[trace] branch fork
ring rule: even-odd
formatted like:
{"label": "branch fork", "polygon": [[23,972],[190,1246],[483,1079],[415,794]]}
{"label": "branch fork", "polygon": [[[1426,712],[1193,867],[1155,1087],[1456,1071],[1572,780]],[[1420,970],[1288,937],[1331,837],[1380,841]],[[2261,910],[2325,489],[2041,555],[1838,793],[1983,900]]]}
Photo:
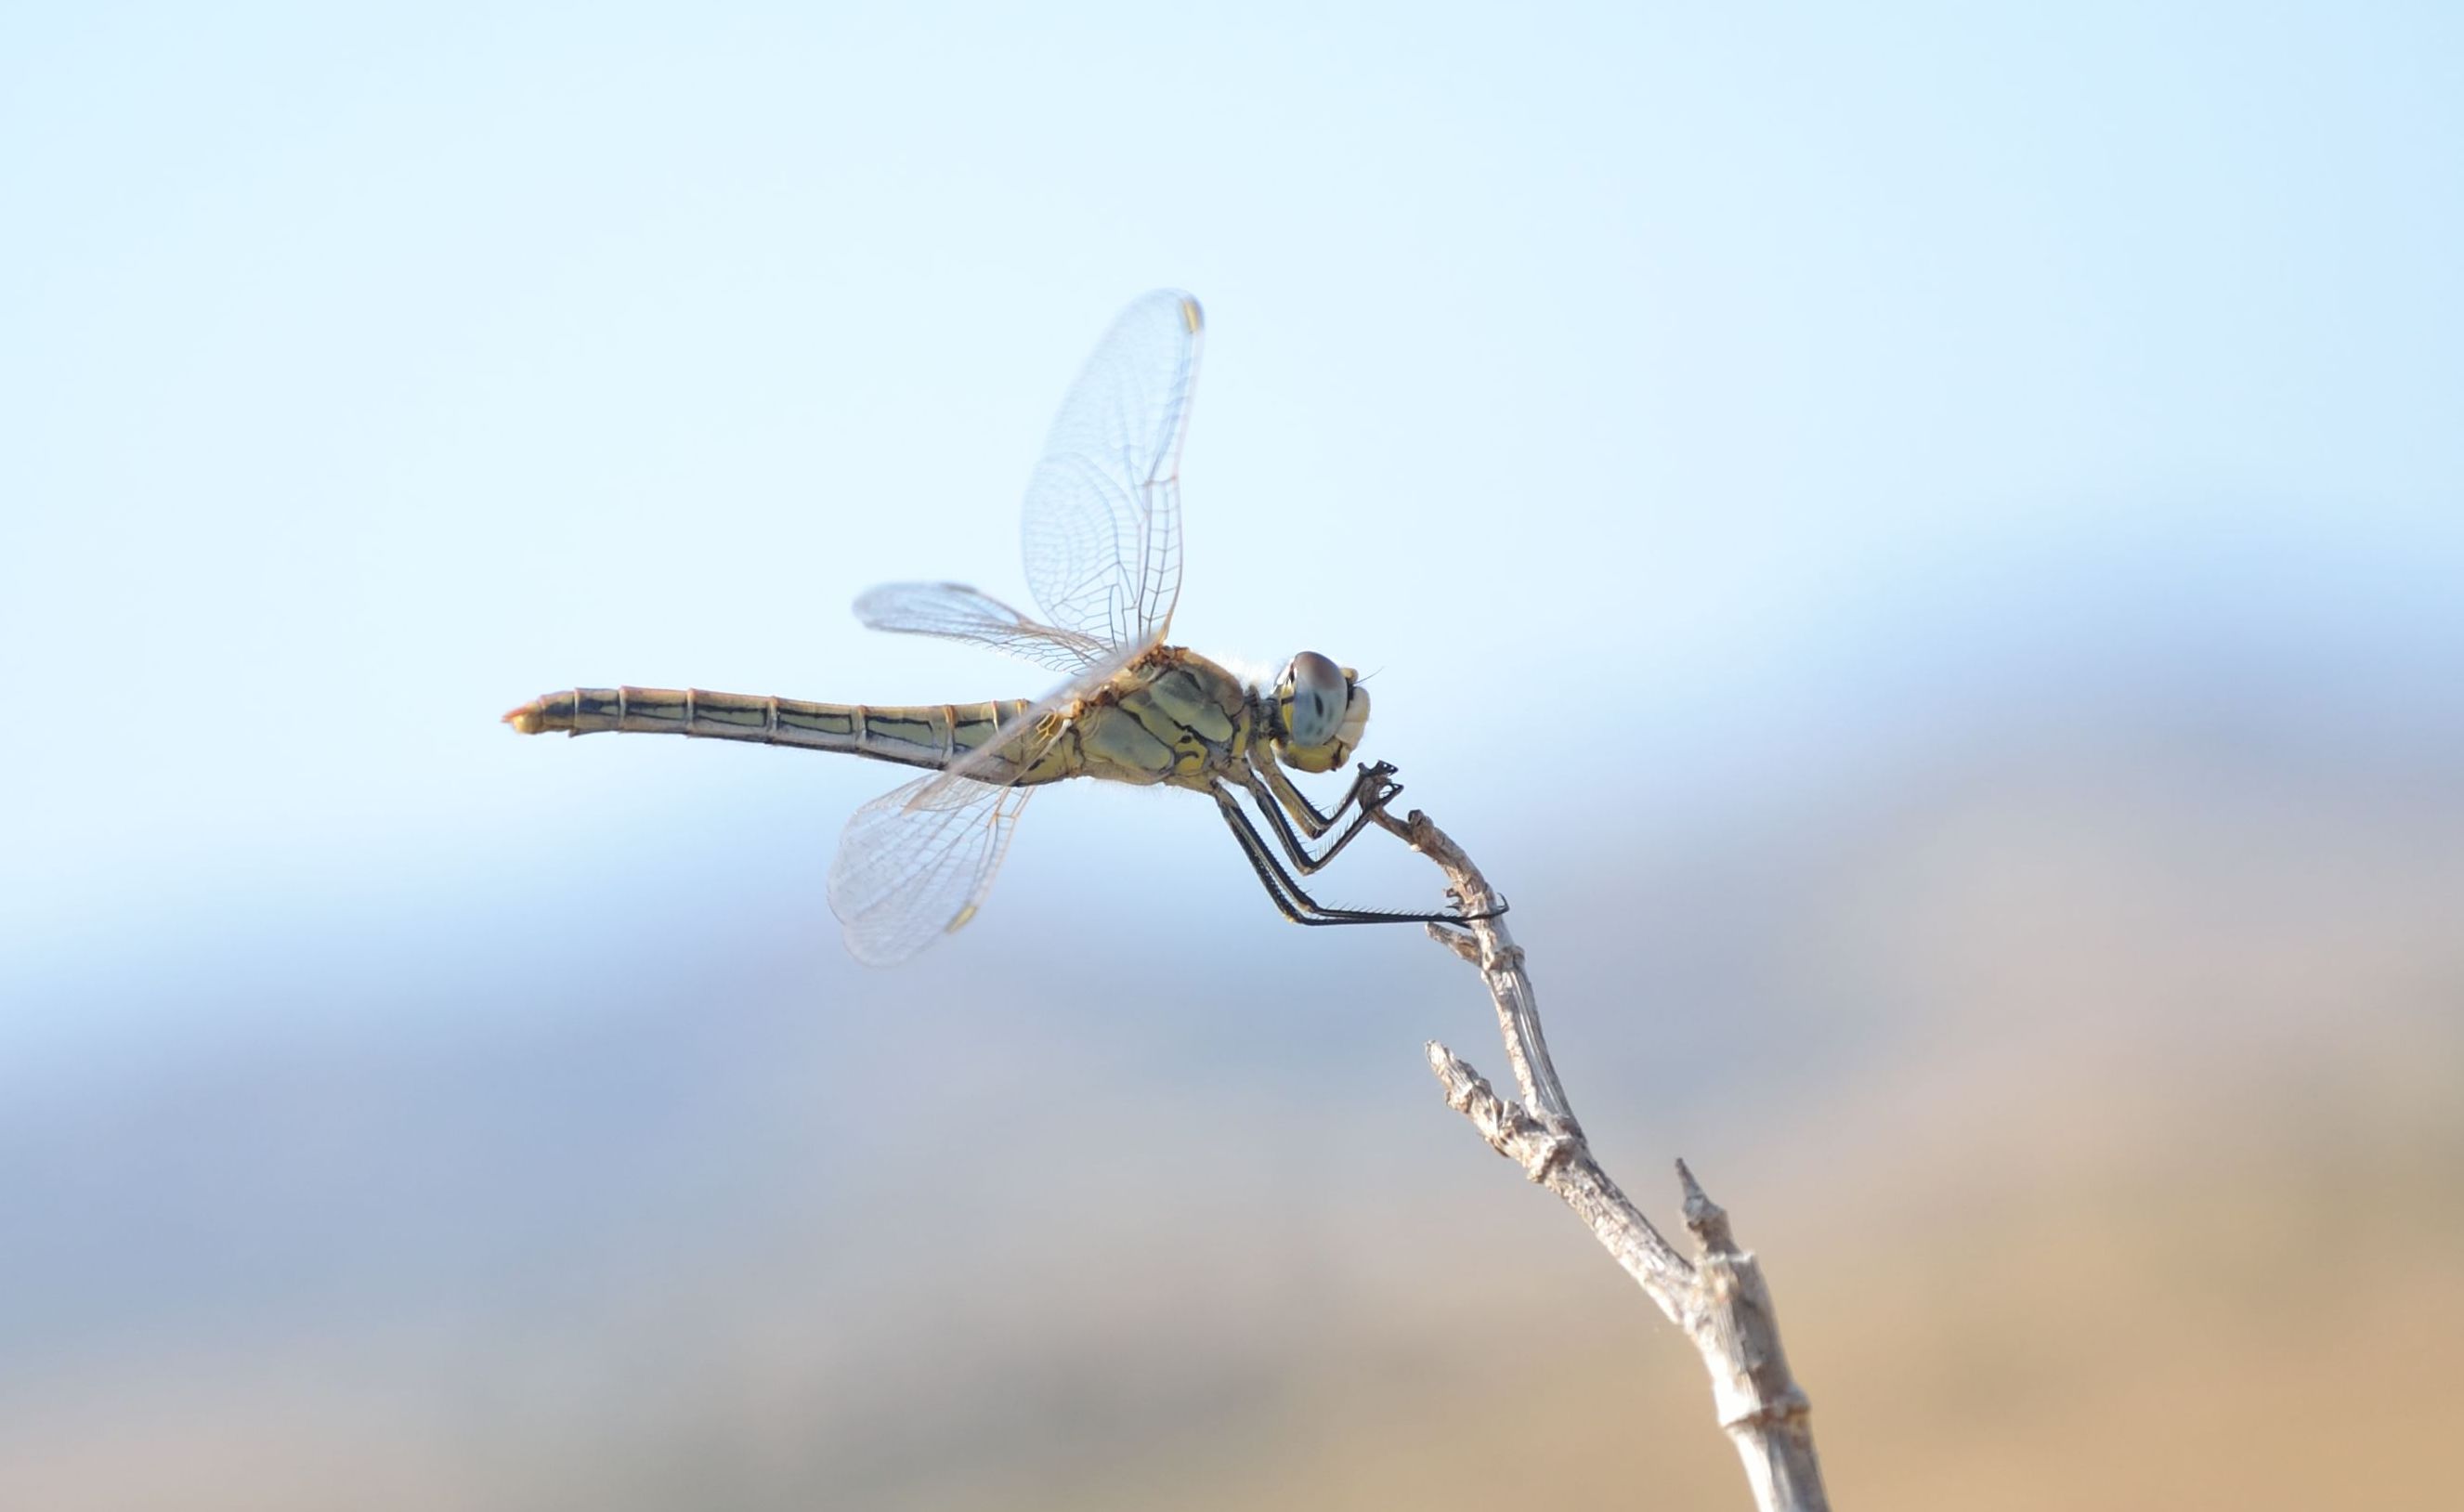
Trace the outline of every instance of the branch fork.
{"label": "branch fork", "polygon": [[1711,1376],[1717,1417],[1740,1455],[1758,1507],[1765,1512],[1829,1512],[1811,1433],[1809,1397],[1790,1373],[1768,1284],[1753,1255],[1737,1247],[1726,1211],[1710,1199],[1683,1160],[1676,1162],[1684,1222],[1696,1248],[1690,1260],[1668,1241],[1596,1163],[1550,1060],[1523,952],[1494,910],[1498,898],[1467,856],[1419,809],[1398,821],[1380,806],[1374,821],[1438,865],[1467,919],[1427,927],[1432,937],[1478,972],[1490,991],[1520,1101],[1501,1096],[1472,1065],[1441,1042],[1429,1041],[1425,1052],[1449,1107],[1463,1114],[1490,1147],[1565,1202],[1661,1311],[1694,1344]]}

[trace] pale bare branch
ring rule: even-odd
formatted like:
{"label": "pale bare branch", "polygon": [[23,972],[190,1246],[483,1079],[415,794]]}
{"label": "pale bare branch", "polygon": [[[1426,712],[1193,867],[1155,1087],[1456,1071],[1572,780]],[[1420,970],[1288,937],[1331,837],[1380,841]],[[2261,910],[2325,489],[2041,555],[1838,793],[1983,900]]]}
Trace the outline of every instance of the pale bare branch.
{"label": "pale bare branch", "polygon": [[[1736,1246],[1726,1212],[1710,1200],[1683,1161],[1677,1163],[1686,1226],[1696,1242],[1690,1260],[1661,1234],[1598,1165],[1563,1092],[1548,1052],[1524,955],[1500,917],[1429,928],[1434,938],[1480,973],[1492,997],[1522,1102],[1502,1098],[1471,1065],[1437,1041],[1427,1044],[1428,1059],[1446,1097],[1491,1147],[1562,1199],[1665,1315],[1691,1339],[1710,1374],[1718,1418],[1741,1457],[1757,1506],[1765,1512],[1828,1512],[1810,1426],[1810,1400],[1789,1370],[1770,1292],[1754,1256]],[[1380,810],[1377,822],[1439,865],[1467,914],[1485,912],[1496,897],[1470,859],[1419,810],[1399,821]]]}

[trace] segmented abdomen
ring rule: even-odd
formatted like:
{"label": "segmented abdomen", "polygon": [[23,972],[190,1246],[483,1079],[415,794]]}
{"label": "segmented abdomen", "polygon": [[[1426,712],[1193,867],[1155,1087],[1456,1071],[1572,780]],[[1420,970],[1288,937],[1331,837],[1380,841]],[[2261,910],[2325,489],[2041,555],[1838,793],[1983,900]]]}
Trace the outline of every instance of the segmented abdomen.
{"label": "segmented abdomen", "polygon": [[[545,695],[506,714],[505,719],[522,734],[663,733],[840,752],[913,766],[938,768],[998,737],[1022,738],[1016,723],[1029,705],[1024,699],[932,706],[864,706],[684,690],[627,688],[580,689]],[[1034,772],[1025,780],[1046,780],[1067,774]],[[1000,781],[1008,774],[998,768],[986,778]]]}

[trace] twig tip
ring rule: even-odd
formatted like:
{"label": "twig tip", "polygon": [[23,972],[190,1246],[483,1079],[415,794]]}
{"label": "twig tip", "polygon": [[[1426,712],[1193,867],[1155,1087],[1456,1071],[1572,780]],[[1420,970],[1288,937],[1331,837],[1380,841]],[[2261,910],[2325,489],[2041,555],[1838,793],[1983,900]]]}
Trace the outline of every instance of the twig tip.
{"label": "twig tip", "polygon": [[1675,1164],[1683,1194],[1684,1221],[1705,1251],[1724,1250],[1732,1246],[1726,1211],[1708,1196],[1685,1162],[1681,1157]]}
{"label": "twig tip", "polygon": [[1455,955],[1477,968],[1483,965],[1482,952],[1478,940],[1458,926],[1432,922],[1424,926],[1430,937],[1449,950]]}
{"label": "twig tip", "polygon": [[1424,1046],[1427,1060],[1444,1093],[1447,1104],[1457,1111],[1471,1114],[1481,1105],[1498,1105],[1493,1091],[1477,1070],[1440,1041],[1430,1041]]}

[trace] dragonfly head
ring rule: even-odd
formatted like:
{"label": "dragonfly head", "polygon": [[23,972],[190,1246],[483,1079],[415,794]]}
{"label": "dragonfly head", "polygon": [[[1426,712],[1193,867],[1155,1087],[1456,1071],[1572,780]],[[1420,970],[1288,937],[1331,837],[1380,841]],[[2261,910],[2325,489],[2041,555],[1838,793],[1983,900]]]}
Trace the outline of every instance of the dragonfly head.
{"label": "dragonfly head", "polygon": [[1304,772],[1324,773],[1343,764],[1363,737],[1371,702],[1355,672],[1316,652],[1301,652],[1288,663],[1272,693],[1277,725],[1271,741],[1275,756],[1286,765]]}

